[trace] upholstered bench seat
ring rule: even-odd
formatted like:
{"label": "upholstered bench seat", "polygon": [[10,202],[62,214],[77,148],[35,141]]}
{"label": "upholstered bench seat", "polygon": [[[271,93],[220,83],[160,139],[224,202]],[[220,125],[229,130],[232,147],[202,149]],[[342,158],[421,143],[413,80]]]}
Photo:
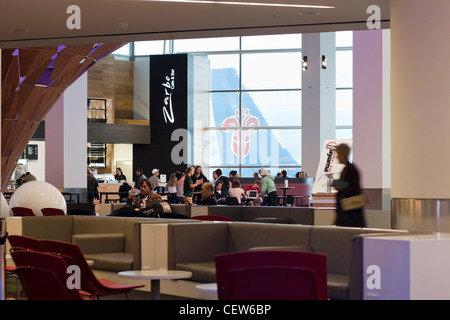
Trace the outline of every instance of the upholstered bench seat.
{"label": "upholstered bench seat", "polygon": [[87,260],[93,260],[93,268],[100,270],[114,271],[117,272],[124,271],[133,270],[133,254],[121,252],[113,253],[89,254],[84,254]]}
{"label": "upholstered bench seat", "polygon": [[188,271],[192,272],[192,277],[188,280],[209,283],[216,282],[216,275],[215,262],[199,262],[195,263],[178,263],[175,268],[178,270]]}
{"label": "upholstered bench seat", "polygon": [[349,288],[350,276],[349,274],[345,274],[327,273],[328,295],[331,300],[347,300],[349,295]]}

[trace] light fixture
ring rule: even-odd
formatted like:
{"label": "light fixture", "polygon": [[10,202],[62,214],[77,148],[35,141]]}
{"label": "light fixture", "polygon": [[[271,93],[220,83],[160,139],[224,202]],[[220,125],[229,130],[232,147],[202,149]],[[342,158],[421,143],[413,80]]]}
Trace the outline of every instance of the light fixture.
{"label": "light fixture", "polygon": [[321,65],[322,69],[327,69],[327,59],[325,55],[322,55],[322,60]]}
{"label": "light fixture", "polygon": [[160,2],[164,2],[187,3],[209,4],[230,5],[237,5],[256,6],[260,6],[283,7],[304,8],[323,9],[334,9],[334,6],[318,5],[311,5],[289,4],[278,3],[254,2],[250,2],[228,1],[222,1],[200,0],[147,0],[145,1]]}
{"label": "light fixture", "polygon": [[306,71],[308,67],[307,56],[304,56],[302,59],[302,67],[303,71]]}

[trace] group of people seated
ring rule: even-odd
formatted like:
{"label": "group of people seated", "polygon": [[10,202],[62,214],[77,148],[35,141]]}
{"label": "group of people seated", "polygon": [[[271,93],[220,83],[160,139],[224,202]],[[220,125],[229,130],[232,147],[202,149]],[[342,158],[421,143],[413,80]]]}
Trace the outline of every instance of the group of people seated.
{"label": "group of people seated", "polygon": [[[224,176],[221,169],[217,169],[213,172],[214,182],[209,181],[202,171],[201,165],[187,167],[185,174],[179,171],[172,173],[166,186],[165,191],[169,203],[184,203],[186,206],[195,204],[200,205],[234,204],[238,205],[243,204],[249,205],[276,206],[278,196],[273,177],[268,170],[263,168],[258,171],[258,178],[244,190],[242,187],[236,171],[231,171],[229,176]],[[119,192],[123,192],[126,196],[126,205],[112,213],[110,215],[131,216],[138,216],[147,217],[156,214],[160,214],[164,212],[161,195],[156,191],[160,181],[157,177],[159,173],[159,169],[154,169],[151,178],[147,178],[141,169],[136,169],[136,176],[135,187],[131,188],[126,181],[121,185],[129,190],[119,189]],[[119,167],[118,176],[123,175]]]}

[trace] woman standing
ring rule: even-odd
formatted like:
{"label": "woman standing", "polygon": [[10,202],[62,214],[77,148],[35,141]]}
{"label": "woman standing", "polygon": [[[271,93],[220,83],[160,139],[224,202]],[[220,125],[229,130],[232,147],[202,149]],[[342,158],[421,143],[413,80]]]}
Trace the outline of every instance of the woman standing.
{"label": "woman standing", "polygon": [[195,167],[196,166],[190,166],[186,171],[184,183],[184,191],[183,195],[184,197],[184,201],[187,206],[193,204],[193,202],[194,188],[198,186],[199,185],[203,184],[203,179],[198,180],[195,184],[193,181],[192,176],[194,175]]}
{"label": "woman standing", "polygon": [[357,169],[353,164],[349,162],[350,148],[347,144],[339,144],[335,150],[339,163],[346,165],[340,175],[340,179],[333,184],[334,188],[338,191],[336,201],[336,218],[335,225],[339,226],[356,227],[366,227],[365,222],[363,208],[346,211],[343,211],[339,200],[358,195],[361,193],[359,173]]}
{"label": "woman standing", "polygon": [[266,169],[263,168],[259,170],[259,174],[261,175],[262,179],[261,194],[267,194],[263,201],[262,206],[276,206],[278,194],[277,193],[274,181],[274,177],[272,177]]}
{"label": "woman standing", "polygon": [[200,165],[196,165],[198,166],[195,166],[194,174],[192,176],[192,180],[194,184],[201,180],[202,182],[203,183],[198,184],[194,189],[194,191],[196,194],[196,203],[199,204],[202,199],[201,191],[202,185],[204,183],[209,182],[205,175],[203,174],[202,169]]}
{"label": "woman standing", "polygon": [[183,202],[184,186],[184,182],[185,176],[183,172],[178,171],[174,174],[176,174],[176,180],[177,178],[176,187],[176,198],[178,203],[182,203]]}

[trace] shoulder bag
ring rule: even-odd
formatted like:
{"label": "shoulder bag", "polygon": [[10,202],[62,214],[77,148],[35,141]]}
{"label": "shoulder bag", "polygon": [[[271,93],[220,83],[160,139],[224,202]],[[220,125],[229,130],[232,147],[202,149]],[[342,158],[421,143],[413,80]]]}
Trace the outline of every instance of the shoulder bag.
{"label": "shoulder bag", "polygon": [[341,207],[343,211],[348,211],[363,208],[370,202],[365,194],[360,194],[358,195],[341,199],[340,202]]}

